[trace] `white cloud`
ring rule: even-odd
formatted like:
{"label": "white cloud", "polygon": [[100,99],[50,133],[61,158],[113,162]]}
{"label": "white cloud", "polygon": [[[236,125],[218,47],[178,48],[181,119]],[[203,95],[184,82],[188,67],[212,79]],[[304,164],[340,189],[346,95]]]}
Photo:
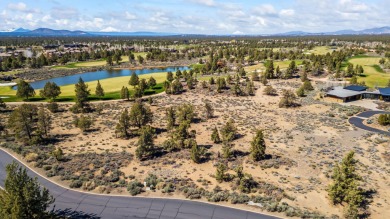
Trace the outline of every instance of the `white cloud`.
{"label": "white cloud", "polygon": [[125,15],[126,19],[129,20],[134,20],[138,17],[136,15],[131,13],[127,11],[126,10]]}
{"label": "white cloud", "polygon": [[111,27],[106,27],[106,28],[99,30],[102,32],[118,32],[119,30],[115,28],[110,26]]}
{"label": "white cloud", "polygon": [[240,31],[236,31],[232,33],[235,35],[243,35],[244,33]]}
{"label": "white cloud", "polygon": [[212,6],[216,6],[216,2],[213,0],[191,0],[191,2],[192,2],[203,5],[211,7]]}
{"label": "white cloud", "polygon": [[295,10],[291,9],[282,9],[279,13],[280,16],[293,16],[295,14]]}
{"label": "white cloud", "polygon": [[9,3],[8,6],[9,9],[20,11],[25,11],[27,9],[27,5],[26,4],[22,2],[17,2],[19,3]]}
{"label": "white cloud", "polygon": [[277,13],[277,12],[273,5],[269,4],[264,4],[262,5],[258,5],[260,6],[255,7],[253,11],[257,14],[260,15],[268,15],[266,16],[272,15],[276,15]]}

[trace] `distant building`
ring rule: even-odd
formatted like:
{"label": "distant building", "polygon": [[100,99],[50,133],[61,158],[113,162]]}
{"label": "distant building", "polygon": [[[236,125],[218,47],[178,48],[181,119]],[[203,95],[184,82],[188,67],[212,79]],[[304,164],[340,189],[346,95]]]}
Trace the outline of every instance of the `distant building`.
{"label": "distant building", "polygon": [[327,97],[335,98],[341,100],[342,102],[346,102],[358,100],[363,99],[378,99],[386,101],[390,101],[390,87],[384,88],[379,88],[378,90],[372,91],[367,91],[367,87],[358,85],[352,85],[344,87],[340,86],[336,87],[333,87],[328,90],[326,94]]}

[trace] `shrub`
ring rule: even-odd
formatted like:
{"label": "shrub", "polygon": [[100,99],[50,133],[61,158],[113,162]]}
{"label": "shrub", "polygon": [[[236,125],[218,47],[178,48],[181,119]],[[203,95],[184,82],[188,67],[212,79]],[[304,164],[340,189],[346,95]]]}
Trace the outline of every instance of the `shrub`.
{"label": "shrub", "polygon": [[47,108],[50,112],[54,113],[58,112],[59,108],[58,103],[54,102],[50,102],[52,103],[47,104]]}
{"label": "shrub", "polygon": [[142,192],[143,184],[137,181],[138,180],[133,180],[135,181],[130,182],[127,188],[127,189],[132,196],[134,196],[140,194]]}
{"label": "shrub", "polygon": [[80,188],[83,184],[84,183],[80,180],[74,180],[70,183],[69,187],[72,188]]}
{"label": "shrub", "polygon": [[390,125],[390,114],[381,114],[380,116],[379,114],[378,122],[380,125],[385,126]]}
{"label": "shrub", "polygon": [[33,162],[37,161],[39,156],[37,155],[39,154],[34,153],[30,153],[25,156],[25,160],[28,162]]}
{"label": "shrub", "polygon": [[150,174],[145,178],[146,186],[147,186],[151,188],[151,189],[155,189],[157,184],[158,184],[158,180],[159,181],[156,175],[152,174]]}
{"label": "shrub", "polygon": [[276,95],[276,90],[271,86],[266,86],[263,92],[265,95],[269,95],[272,96]]}

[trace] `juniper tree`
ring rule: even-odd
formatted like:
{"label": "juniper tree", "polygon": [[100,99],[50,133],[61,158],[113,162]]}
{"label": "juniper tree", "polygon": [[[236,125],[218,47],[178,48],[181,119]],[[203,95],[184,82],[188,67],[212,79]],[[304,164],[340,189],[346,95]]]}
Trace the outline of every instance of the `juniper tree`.
{"label": "juniper tree", "polygon": [[364,192],[359,186],[358,182],[363,179],[356,173],[356,163],[358,162],[354,157],[354,152],[352,151],[345,156],[340,164],[337,163],[334,168],[332,179],[333,179],[333,183],[331,183],[328,189],[328,194],[333,204],[340,204],[344,203],[344,202],[348,204],[346,213],[348,218],[353,214],[353,218],[357,218],[359,215],[359,209],[365,207],[364,205],[368,202],[363,194]]}
{"label": "juniper tree", "polygon": [[174,79],[173,73],[170,71],[168,72],[167,73],[166,79],[168,82],[172,82]]}
{"label": "juniper tree", "polygon": [[264,75],[266,79],[272,79],[274,76],[274,64],[273,60],[271,60],[267,62],[266,66],[265,75]]}
{"label": "juniper tree", "polygon": [[54,82],[47,82],[44,87],[40,92],[40,95],[41,97],[49,99],[50,101],[54,101],[56,97],[57,98],[61,93],[61,90],[59,86]]}
{"label": "juniper tree", "polygon": [[148,85],[148,86],[152,88],[153,90],[154,86],[156,86],[156,81],[152,76],[149,78]]}
{"label": "juniper tree", "polygon": [[276,91],[270,84],[268,87],[267,85],[263,91],[264,94],[269,95],[276,95]]}
{"label": "juniper tree", "polygon": [[121,95],[121,99],[125,99],[129,100],[130,96],[130,94],[128,88],[123,86],[121,90],[120,97]]}
{"label": "juniper tree", "polygon": [[215,143],[220,143],[221,141],[217,127],[214,127],[214,128],[211,135],[211,140]]}
{"label": "juniper tree", "polygon": [[257,129],[256,134],[251,142],[250,154],[251,158],[255,161],[260,161],[258,160],[264,159],[265,155],[266,146],[265,144],[263,131],[262,130],[258,130]]}
{"label": "juniper tree", "polygon": [[28,176],[26,169],[20,166],[16,162],[6,165],[6,176],[4,190],[0,188],[0,218],[27,218],[32,219],[49,218],[49,213],[45,211],[54,201],[54,199],[46,188],[42,187],[38,182],[37,178],[32,178]]}
{"label": "juniper tree", "polygon": [[314,88],[309,80],[305,80],[303,84],[303,87],[305,91],[310,91],[314,90]]}
{"label": "juniper tree", "polygon": [[218,164],[215,176],[217,181],[217,182],[221,183],[222,182],[226,179],[226,174],[225,174],[227,170],[227,166],[225,164],[221,163],[219,164]]}
{"label": "juniper tree", "polygon": [[205,101],[204,104],[206,119],[209,119],[213,117],[214,111],[213,107],[212,106],[209,102]]}
{"label": "juniper tree", "polygon": [[290,107],[295,105],[296,104],[295,101],[297,98],[295,94],[290,90],[283,90],[283,96],[280,101],[279,103],[279,107]]}
{"label": "juniper tree", "polygon": [[153,115],[149,107],[145,106],[142,102],[136,101],[132,107],[131,106],[130,115],[130,121],[131,125],[140,128],[145,125],[152,122],[153,116]]}
{"label": "juniper tree", "polygon": [[101,85],[99,80],[98,80],[95,92],[95,95],[101,99],[105,95],[104,90]]}
{"label": "juniper tree", "polygon": [[139,83],[139,78],[138,76],[134,71],[131,76],[129,81],[129,85],[133,86],[135,89],[135,85],[136,87]]}
{"label": "juniper tree", "polygon": [[134,99],[141,98],[143,95],[143,90],[139,87],[135,87],[134,91],[133,96]]}
{"label": "juniper tree", "polygon": [[140,129],[140,136],[137,145],[136,153],[136,157],[139,159],[149,158],[151,156],[155,153],[154,140],[153,135],[154,137],[154,132],[155,132],[153,128],[149,126],[145,126]]}
{"label": "juniper tree", "polygon": [[234,120],[233,119],[229,119],[225,125],[225,126],[222,127],[221,132],[222,140],[225,142],[229,142],[233,141],[236,135],[236,132],[237,130],[234,124]]}
{"label": "juniper tree", "polygon": [[121,135],[119,136],[128,138],[129,137],[129,133],[128,131],[131,125],[130,121],[130,117],[127,109],[125,109],[121,114],[118,122],[116,126],[116,133],[120,133],[118,134]]}
{"label": "juniper tree", "polygon": [[251,80],[250,82],[247,82],[247,85],[246,90],[248,95],[253,96],[255,95],[254,84]]}
{"label": "juniper tree", "polygon": [[195,139],[190,139],[189,144],[190,149],[191,147],[191,160],[196,163],[200,163],[201,159],[202,154],[203,156],[203,151],[201,147],[197,145],[197,143]]}
{"label": "juniper tree", "polygon": [[139,82],[138,88],[139,86],[139,88],[142,92],[142,95],[147,88],[148,90],[148,82],[147,84],[146,79],[141,79]]}
{"label": "juniper tree", "polygon": [[82,132],[86,132],[93,124],[93,120],[89,117],[82,115],[81,116],[75,119],[73,123],[74,123],[75,127],[79,128]]}
{"label": "juniper tree", "polygon": [[209,84],[211,85],[215,84],[214,76],[213,78],[212,76],[209,80]]}
{"label": "juniper tree", "polygon": [[240,83],[236,83],[234,87],[234,93],[236,96],[240,96],[242,92],[241,88],[239,84]]}
{"label": "juniper tree", "polygon": [[175,116],[175,111],[174,107],[170,107],[166,109],[166,113],[167,125],[167,130],[171,130],[175,125],[176,115]]}
{"label": "juniper tree", "polygon": [[17,84],[17,89],[16,96],[22,98],[26,99],[28,100],[30,96],[31,97],[35,96],[35,92],[32,86],[27,82],[21,79],[20,80]]}
{"label": "juniper tree", "polygon": [[227,159],[231,158],[233,154],[232,149],[232,145],[228,142],[224,141],[222,147],[222,152],[223,158]]}
{"label": "juniper tree", "polygon": [[191,121],[195,118],[194,106],[191,104],[183,104],[177,108],[177,114],[176,112],[178,122],[181,123],[183,121],[193,122]]}
{"label": "juniper tree", "polygon": [[0,110],[1,108],[4,109],[6,108],[6,104],[3,100],[3,98],[0,98]]}
{"label": "juniper tree", "polygon": [[298,88],[296,92],[297,96],[300,97],[304,97],[305,95],[305,90],[303,86],[302,86]]}

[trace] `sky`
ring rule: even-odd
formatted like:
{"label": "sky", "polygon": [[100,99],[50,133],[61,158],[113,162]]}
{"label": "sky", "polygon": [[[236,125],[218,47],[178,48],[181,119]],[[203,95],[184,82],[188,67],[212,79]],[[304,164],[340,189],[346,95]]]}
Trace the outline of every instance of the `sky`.
{"label": "sky", "polygon": [[0,31],[20,27],[29,29],[44,28],[91,31],[102,31],[109,32],[113,31],[128,32],[144,31],[155,32],[197,34],[263,34],[282,33],[291,31],[324,32],[348,29],[358,30],[375,27],[390,26],[390,0],[239,0],[120,0],[24,0],[18,1],[0,0]]}

